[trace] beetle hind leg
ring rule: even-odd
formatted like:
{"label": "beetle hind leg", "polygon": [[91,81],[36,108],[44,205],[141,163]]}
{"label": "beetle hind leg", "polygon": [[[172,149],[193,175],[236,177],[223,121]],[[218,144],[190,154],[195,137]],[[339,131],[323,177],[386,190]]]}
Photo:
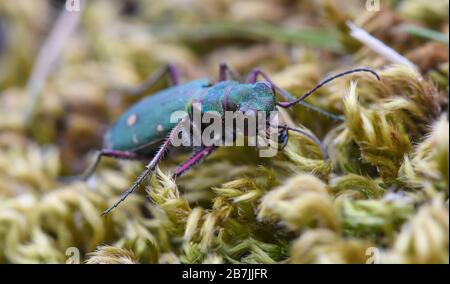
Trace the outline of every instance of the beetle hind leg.
{"label": "beetle hind leg", "polygon": [[128,96],[139,96],[143,94],[150,88],[159,81],[165,76],[168,75],[170,79],[171,85],[177,85],[181,83],[180,74],[176,66],[172,64],[168,64],[166,65],[150,75],[146,80],[139,85],[135,86],[118,88],[120,89],[113,91],[115,92],[124,94]]}
{"label": "beetle hind leg", "polygon": [[76,176],[63,177],[59,178],[64,182],[68,182],[77,180],[81,180],[85,181],[89,179],[94,173],[100,162],[102,157],[109,157],[117,159],[132,160],[138,160],[143,158],[134,153],[128,152],[124,152],[115,150],[107,149],[103,149],[98,151],[97,151],[94,162],[92,164],[85,172],[80,175]]}

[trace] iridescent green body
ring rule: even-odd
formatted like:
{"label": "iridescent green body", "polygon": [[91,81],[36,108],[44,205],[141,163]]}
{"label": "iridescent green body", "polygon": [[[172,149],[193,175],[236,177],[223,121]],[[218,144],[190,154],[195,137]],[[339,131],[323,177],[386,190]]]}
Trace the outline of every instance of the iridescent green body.
{"label": "iridescent green body", "polygon": [[236,81],[227,80],[211,85],[208,79],[199,79],[163,90],[143,99],[132,106],[122,115],[116,121],[105,136],[105,145],[106,149],[131,152],[153,152],[176,124],[170,122],[171,114],[176,111],[184,110],[191,111],[193,103],[201,103],[201,112],[214,111],[222,115],[228,110],[245,112],[249,110],[257,111],[272,111],[276,109],[276,102],[272,90],[269,85],[262,81],[251,84],[242,84]]}
{"label": "iridescent green body", "polygon": [[[201,115],[206,119],[206,113],[214,112],[214,117],[220,116],[226,128],[228,119],[227,111],[244,113],[247,118],[253,116],[259,119],[262,112],[266,115],[265,123],[271,130],[260,133],[258,129],[256,134],[264,134],[273,141],[272,133],[276,134],[278,149],[283,149],[288,143],[288,131],[294,131],[307,137],[319,145],[324,159],[327,159],[327,154],[323,145],[317,137],[300,129],[293,128],[286,125],[278,125],[278,118],[272,125],[272,112],[276,111],[278,107],[287,108],[302,102],[319,88],[337,78],[356,72],[370,72],[380,79],[374,71],[366,68],[353,69],[339,74],[325,80],[296,100],[287,92],[273,83],[266,73],[258,69],[251,70],[244,83],[227,79],[239,77],[225,64],[220,64],[219,75],[219,83],[212,85],[208,79],[202,79],[180,84],[178,73],[175,67],[169,64],[145,82],[137,89],[132,90],[129,94],[141,94],[164,75],[168,73],[175,86],[161,91],[140,101],[131,107],[118,119],[107,133],[104,140],[105,147],[99,151],[94,164],[82,177],[86,179],[93,174],[102,156],[112,157],[118,159],[146,159],[150,160],[142,174],[138,177],[132,186],[110,207],[101,214],[106,215],[123,201],[136,189],[155,168],[162,159],[171,146],[176,146],[174,140],[182,129],[186,127],[185,122],[191,123],[187,126],[193,129],[203,129],[205,122],[196,120],[197,114],[193,111],[200,110]],[[203,142],[203,135],[201,144],[193,143],[194,147],[193,155],[176,169],[173,178],[178,177],[207,157],[219,146]],[[233,123],[233,129],[222,129],[225,136],[236,140],[239,127]],[[276,92],[291,101],[283,102],[277,102],[275,98]],[[181,117],[177,115],[177,120],[173,119],[174,113],[181,114]],[[246,135],[248,127],[244,124],[244,135]],[[258,81],[258,76],[264,77],[264,81]]]}

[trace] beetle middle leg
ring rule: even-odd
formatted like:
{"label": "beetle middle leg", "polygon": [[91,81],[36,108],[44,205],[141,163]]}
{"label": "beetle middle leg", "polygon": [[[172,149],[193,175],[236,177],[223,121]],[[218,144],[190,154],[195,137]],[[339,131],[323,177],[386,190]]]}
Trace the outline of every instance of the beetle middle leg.
{"label": "beetle middle leg", "polygon": [[181,175],[190,169],[208,156],[218,147],[215,146],[203,146],[197,151],[186,161],[177,168],[176,171],[173,176],[174,178],[177,177]]}
{"label": "beetle middle leg", "polygon": [[123,87],[115,91],[116,92],[122,93],[129,96],[139,96],[145,93],[149,88],[155,84],[165,76],[168,75],[172,84],[177,85],[181,83],[180,74],[178,70],[174,64],[168,64],[149,76],[144,82],[137,86],[129,87]]}
{"label": "beetle middle leg", "polygon": [[[265,72],[257,68],[254,68],[249,74],[246,78],[245,81],[247,83],[256,83],[259,75],[260,76],[264,78],[263,79],[271,84],[275,91],[277,91],[283,98],[287,100],[291,100],[295,99],[292,95],[282,88],[276,85]],[[336,121],[344,121],[343,117],[332,113],[302,101],[298,103],[307,108],[323,115],[332,119]]]}

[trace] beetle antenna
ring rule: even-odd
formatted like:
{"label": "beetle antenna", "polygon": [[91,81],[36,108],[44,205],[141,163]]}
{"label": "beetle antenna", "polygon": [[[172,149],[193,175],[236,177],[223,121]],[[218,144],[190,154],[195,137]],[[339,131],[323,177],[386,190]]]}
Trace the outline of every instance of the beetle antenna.
{"label": "beetle antenna", "polygon": [[374,71],[372,69],[366,68],[355,68],[357,69],[352,69],[338,74],[326,79],[318,84],[316,86],[306,93],[299,98],[292,101],[286,102],[277,102],[277,106],[284,108],[288,108],[294,105],[303,101],[317,90],[325,85],[330,82],[338,78],[351,74],[361,72],[367,72],[372,74],[379,80],[381,80],[380,76]]}

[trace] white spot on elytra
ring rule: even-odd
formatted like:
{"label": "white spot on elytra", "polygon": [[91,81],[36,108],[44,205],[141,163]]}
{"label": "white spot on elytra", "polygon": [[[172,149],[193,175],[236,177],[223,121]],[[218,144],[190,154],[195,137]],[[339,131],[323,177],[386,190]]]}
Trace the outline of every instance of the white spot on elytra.
{"label": "white spot on elytra", "polygon": [[130,126],[134,125],[135,124],[137,120],[137,115],[135,114],[130,115],[127,119],[127,125]]}
{"label": "white spot on elytra", "polygon": [[133,134],[132,139],[135,144],[139,144],[139,141],[136,134]]}

